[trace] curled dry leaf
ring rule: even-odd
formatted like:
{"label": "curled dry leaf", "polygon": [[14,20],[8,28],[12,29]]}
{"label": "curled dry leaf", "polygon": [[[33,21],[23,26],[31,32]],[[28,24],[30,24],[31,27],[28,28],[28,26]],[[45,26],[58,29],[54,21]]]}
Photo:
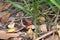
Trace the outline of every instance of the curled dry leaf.
{"label": "curled dry leaf", "polygon": [[44,23],[46,19],[44,18],[46,17],[40,16],[39,19],[40,22],[43,23]]}
{"label": "curled dry leaf", "polygon": [[14,19],[8,26],[9,30],[8,28],[8,32],[15,32],[16,29],[14,28],[15,22],[14,24]]}
{"label": "curled dry leaf", "polygon": [[33,34],[34,33],[31,28],[27,31],[27,34]]}
{"label": "curled dry leaf", "polygon": [[40,30],[43,32],[47,32],[47,25],[46,24],[42,24],[41,26],[40,24]]}
{"label": "curled dry leaf", "polygon": [[14,24],[14,20],[11,22],[10,23],[8,26],[8,28],[14,28],[15,22]]}

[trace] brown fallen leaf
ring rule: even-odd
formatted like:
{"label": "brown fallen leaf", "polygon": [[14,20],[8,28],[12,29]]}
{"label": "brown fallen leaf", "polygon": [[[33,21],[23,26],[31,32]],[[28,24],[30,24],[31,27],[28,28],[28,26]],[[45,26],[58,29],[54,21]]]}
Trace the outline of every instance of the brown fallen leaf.
{"label": "brown fallen leaf", "polygon": [[7,14],[7,12],[5,10],[4,12],[0,12],[0,18],[1,18]]}
{"label": "brown fallen leaf", "polygon": [[10,13],[7,13],[3,18],[2,16],[1,23],[3,23],[3,24],[7,22],[8,18],[10,17]]}
{"label": "brown fallen leaf", "polygon": [[0,5],[0,12],[1,12],[4,6],[1,4]]}
{"label": "brown fallen leaf", "polygon": [[54,40],[59,40],[58,34],[57,36],[56,34]]}
{"label": "brown fallen leaf", "polygon": [[5,2],[7,0],[2,0],[0,1]]}
{"label": "brown fallen leaf", "polygon": [[4,10],[8,9],[11,5],[9,2],[4,8],[3,10]]}

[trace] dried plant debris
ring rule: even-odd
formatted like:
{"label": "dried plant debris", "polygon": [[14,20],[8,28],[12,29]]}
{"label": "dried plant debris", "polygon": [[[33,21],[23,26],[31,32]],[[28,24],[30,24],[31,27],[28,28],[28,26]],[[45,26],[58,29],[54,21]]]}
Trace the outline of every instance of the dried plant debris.
{"label": "dried plant debris", "polygon": [[6,23],[9,17],[10,17],[10,13],[7,13],[6,15],[1,18],[1,23]]}
{"label": "dried plant debris", "polygon": [[45,0],[9,0],[11,1],[7,0],[8,1],[4,0],[0,0],[0,39],[7,40],[60,40],[60,11],[58,7],[51,3],[51,1]]}

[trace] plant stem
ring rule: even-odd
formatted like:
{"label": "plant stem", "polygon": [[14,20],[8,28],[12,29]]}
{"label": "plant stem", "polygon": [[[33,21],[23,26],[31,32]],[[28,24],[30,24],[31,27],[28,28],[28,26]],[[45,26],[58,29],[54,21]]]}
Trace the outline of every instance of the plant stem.
{"label": "plant stem", "polygon": [[38,31],[36,23],[37,19],[38,18],[35,18],[34,23],[35,30],[36,34],[36,39],[38,36]]}

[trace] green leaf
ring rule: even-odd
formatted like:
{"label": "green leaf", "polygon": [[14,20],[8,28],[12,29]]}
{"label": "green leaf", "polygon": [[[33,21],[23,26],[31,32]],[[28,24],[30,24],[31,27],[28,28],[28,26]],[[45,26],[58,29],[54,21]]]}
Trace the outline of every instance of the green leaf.
{"label": "green leaf", "polygon": [[46,5],[49,5],[52,10],[56,15],[57,13],[57,11],[53,5],[53,3],[49,0],[44,1],[48,4]]}
{"label": "green leaf", "polygon": [[9,2],[15,7],[19,9],[32,16],[34,14],[22,6],[15,2],[13,2],[9,0],[6,1]]}
{"label": "green leaf", "polygon": [[60,9],[60,0],[50,0],[50,1]]}

